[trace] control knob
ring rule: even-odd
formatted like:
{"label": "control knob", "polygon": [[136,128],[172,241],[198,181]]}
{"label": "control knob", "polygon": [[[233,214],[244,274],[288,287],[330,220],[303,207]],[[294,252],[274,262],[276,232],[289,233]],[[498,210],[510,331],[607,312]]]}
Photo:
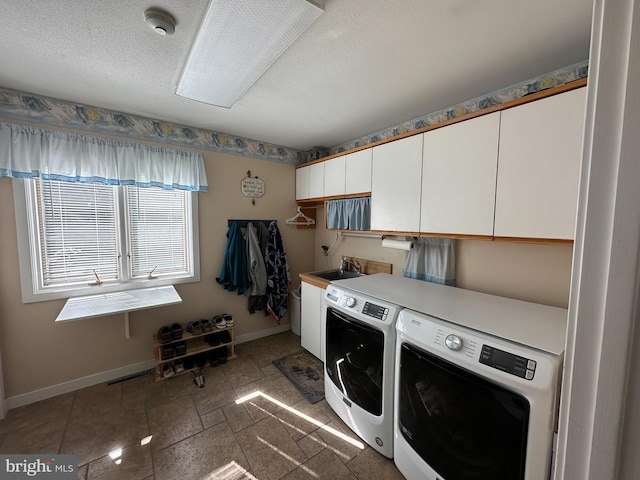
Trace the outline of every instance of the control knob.
{"label": "control knob", "polygon": [[356,303],[356,299],[353,297],[348,297],[346,300],[346,305],[351,308],[355,306],[357,302]]}
{"label": "control knob", "polygon": [[445,343],[448,348],[455,351],[459,350],[462,346],[463,342],[461,338],[454,334],[449,334],[445,339]]}

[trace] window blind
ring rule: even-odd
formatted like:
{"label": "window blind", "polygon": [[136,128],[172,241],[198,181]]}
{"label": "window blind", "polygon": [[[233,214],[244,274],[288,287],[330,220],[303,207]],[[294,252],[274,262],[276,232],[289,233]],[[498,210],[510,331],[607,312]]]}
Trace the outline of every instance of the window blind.
{"label": "window blind", "polygon": [[118,239],[114,192],[113,187],[101,184],[83,184],[37,179],[40,249],[42,268],[42,283],[46,286],[65,284],[95,282],[97,274],[101,281],[119,279],[118,258]]}
{"label": "window blind", "polygon": [[189,272],[189,232],[188,197],[184,191],[174,190],[165,190],[158,188],[143,188],[127,187],[126,194],[128,217],[128,227],[129,257],[130,271],[133,278],[146,277],[150,274],[154,276],[170,273]]}

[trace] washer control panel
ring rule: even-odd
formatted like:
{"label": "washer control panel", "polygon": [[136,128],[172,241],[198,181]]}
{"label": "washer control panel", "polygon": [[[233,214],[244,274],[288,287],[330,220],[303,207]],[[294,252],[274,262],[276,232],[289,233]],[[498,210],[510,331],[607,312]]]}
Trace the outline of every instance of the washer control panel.
{"label": "washer control panel", "polygon": [[531,381],[534,377],[537,364],[536,361],[512,354],[488,345],[483,344],[479,361],[481,363]]}
{"label": "washer control panel", "polygon": [[328,306],[331,306],[358,319],[365,321],[372,318],[385,324],[395,322],[401,307],[383,301],[360,293],[348,290],[344,290],[333,285],[329,285],[325,292],[324,297]]}

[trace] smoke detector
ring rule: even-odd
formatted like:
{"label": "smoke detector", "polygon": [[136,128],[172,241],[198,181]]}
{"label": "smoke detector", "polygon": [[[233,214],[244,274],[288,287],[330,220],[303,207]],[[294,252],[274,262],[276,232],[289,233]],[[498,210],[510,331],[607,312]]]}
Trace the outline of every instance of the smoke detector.
{"label": "smoke detector", "polygon": [[156,9],[149,9],[144,12],[146,22],[157,34],[164,36],[173,34],[175,30],[175,21],[173,17],[167,13]]}

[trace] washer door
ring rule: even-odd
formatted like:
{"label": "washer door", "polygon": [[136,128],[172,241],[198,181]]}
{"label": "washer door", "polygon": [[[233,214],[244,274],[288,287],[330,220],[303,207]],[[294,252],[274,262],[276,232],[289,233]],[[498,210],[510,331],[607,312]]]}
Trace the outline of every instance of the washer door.
{"label": "washer door", "polygon": [[530,405],[526,398],[509,391],[457,366],[407,343],[401,345],[398,396],[398,413],[399,429],[405,440],[427,464],[446,480],[469,480],[524,479]]}
{"label": "washer door", "polygon": [[337,388],[349,399],[370,413],[377,416],[382,415],[382,390],[384,347],[384,333],[356,320],[328,306],[326,322],[326,349],[325,368],[328,375]]}

